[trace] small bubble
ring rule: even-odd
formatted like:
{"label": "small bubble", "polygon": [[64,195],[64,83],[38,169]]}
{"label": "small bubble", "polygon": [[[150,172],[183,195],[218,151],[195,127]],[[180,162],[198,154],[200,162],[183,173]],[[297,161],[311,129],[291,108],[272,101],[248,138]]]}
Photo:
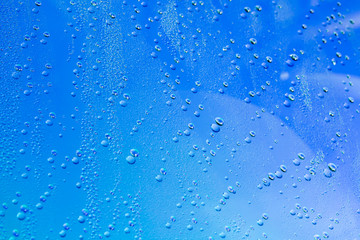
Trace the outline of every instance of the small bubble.
{"label": "small bubble", "polygon": [[163,181],[163,177],[160,175],[158,175],[155,177],[156,181],[161,182]]}
{"label": "small bubble", "polygon": [[215,132],[219,132],[220,130],[220,126],[216,124],[212,124],[211,127],[212,131]]}
{"label": "small bubble", "polygon": [[138,157],[139,155],[139,151],[136,149],[132,149],[131,148],[130,153],[133,157]]}
{"label": "small bubble", "polygon": [[325,177],[329,178],[332,177],[332,172],[327,168],[325,169],[324,169],[323,173]]}
{"label": "small bubble", "polygon": [[109,146],[109,142],[107,140],[103,140],[102,139],[101,144],[103,147],[108,147]]}
{"label": "small bubble", "polygon": [[218,117],[217,118],[216,116],[215,121],[219,126],[223,126],[224,122],[224,120],[222,118]]}
{"label": "small bubble", "polygon": [[289,55],[292,60],[294,61],[298,61],[299,57],[295,54],[291,54]]}
{"label": "small bubble", "polygon": [[304,160],[305,158],[305,154],[303,153],[299,153],[298,156],[301,160]]}
{"label": "small bubble", "polygon": [[280,169],[282,172],[286,172],[287,171],[287,167],[285,165],[281,165],[280,168]]}
{"label": "small bubble", "polygon": [[59,232],[59,236],[63,238],[66,237],[66,231],[65,230],[62,230]]}
{"label": "small bubble", "polygon": [[337,168],[337,167],[334,163],[330,163],[329,162],[328,167],[332,172],[336,172]]}
{"label": "small bubble", "polygon": [[137,161],[136,160],[133,156],[128,156],[127,155],[126,160],[129,164],[133,164]]}
{"label": "small bubble", "polygon": [[299,166],[300,165],[300,161],[298,159],[294,159],[293,162],[293,163],[295,166]]}
{"label": "small bubble", "polygon": [[17,213],[17,217],[19,220],[23,220],[27,217],[26,216],[24,212],[21,212]]}
{"label": "small bubble", "polygon": [[257,44],[257,40],[255,38],[251,38],[250,37],[249,42],[254,45]]}

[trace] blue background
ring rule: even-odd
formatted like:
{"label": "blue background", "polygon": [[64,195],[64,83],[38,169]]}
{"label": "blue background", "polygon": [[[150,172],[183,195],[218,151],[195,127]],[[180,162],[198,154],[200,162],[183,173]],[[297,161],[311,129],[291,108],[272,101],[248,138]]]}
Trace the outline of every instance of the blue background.
{"label": "blue background", "polygon": [[[1,139],[0,150],[0,239],[199,239],[327,239],[360,239],[360,176],[360,129],[359,110],[360,84],[359,49],[360,4],[356,1],[254,1],[106,1],[4,1],[0,3],[1,18],[0,29]],[[139,152],[134,165],[126,162],[132,148]],[[213,130],[216,116],[225,120],[218,133]],[[283,173],[281,178],[269,179],[277,171]],[[336,172],[329,171],[328,163],[336,164]],[[280,165],[287,166],[287,172],[281,172]]]}

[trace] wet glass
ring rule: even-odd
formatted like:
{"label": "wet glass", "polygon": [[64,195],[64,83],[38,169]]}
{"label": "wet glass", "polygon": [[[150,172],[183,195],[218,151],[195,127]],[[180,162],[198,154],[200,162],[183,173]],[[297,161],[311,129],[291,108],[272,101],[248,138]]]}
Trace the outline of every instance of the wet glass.
{"label": "wet glass", "polygon": [[28,1],[0,1],[0,38],[1,129],[0,158],[0,240],[75,239],[136,239],[140,240],[261,239],[293,240],[316,239],[352,240],[360,239],[360,100],[360,30],[360,2],[353,0],[259,0],[255,1],[225,0],[169,0],[165,1],[115,0],[34,0]]}

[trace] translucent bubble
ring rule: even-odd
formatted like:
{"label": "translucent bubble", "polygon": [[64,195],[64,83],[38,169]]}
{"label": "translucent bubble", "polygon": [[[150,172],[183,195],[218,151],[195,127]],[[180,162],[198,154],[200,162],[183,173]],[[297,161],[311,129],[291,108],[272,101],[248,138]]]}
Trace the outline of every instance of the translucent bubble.
{"label": "translucent bubble", "polygon": [[74,164],[78,164],[79,163],[79,159],[77,157],[73,157],[72,160],[72,161]]}
{"label": "translucent bubble", "polygon": [[295,166],[299,166],[300,165],[300,161],[298,159],[294,159],[293,162]]}
{"label": "translucent bubble", "polygon": [[85,221],[85,217],[83,216],[79,216],[78,219],[79,224],[80,223],[84,223]]}
{"label": "translucent bubble", "polygon": [[266,56],[266,58],[267,62],[272,63],[273,60],[272,59],[270,56]]}
{"label": "translucent bubble", "polygon": [[215,132],[219,132],[220,130],[220,129],[219,125],[215,124],[212,124],[211,127],[212,131]]}
{"label": "translucent bubble", "polygon": [[17,71],[22,71],[23,70],[22,65],[18,64],[15,64],[14,69]]}
{"label": "translucent bubble", "polygon": [[270,180],[274,180],[275,179],[275,175],[272,173],[268,173],[268,177]]}
{"label": "translucent bubble", "polygon": [[299,153],[298,156],[301,160],[304,160],[305,158],[305,154],[303,153]]}
{"label": "translucent bubble", "polygon": [[66,231],[65,230],[62,230],[59,232],[59,236],[63,238],[66,237]]}
{"label": "translucent bubble", "polygon": [[69,230],[70,228],[69,224],[68,223],[64,223],[63,226],[65,230]]}
{"label": "translucent bubble", "polygon": [[49,114],[49,118],[50,116],[53,120],[54,119],[56,118],[56,114],[54,112],[50,112]]}
{"label": "translucent bubble", "polygon": [[17,218],[20,220],[24,220],[26,217],[25,213],[23,212],[18,212],[17,214]]}
{"label": "translucent bubble", "polygon": [[310,181],[311,180],[311,176],[309,174],[305,174],[304,177],[304,178],[306,181]]}
{"label": "translucent bubble", "polygon": [[249,42],[254,45],[257,44],[257,40],[254,38],[250,38]]}
{"label": "translucent bubble", "polygon": [[50,63],[46,63],[45,66],[47,69],[52,69],[52,65]]}
{"label": "translucent bubble", "polygon": [[130,153],[133,157],[138,157],[139,155],[139,151],[136,149],[132,149],[131,148]]}
{"label": "translucent bubble", "polygon": [[281,172],[279,171],[275,171],[275,176],[278,178],[282,178],[283,176]]}
{"label": "translucent bubble", "polygon": [[53,124],[54,123],[50,120],[46,120],[45,122],[47,126],[52,126]]}
{"label": "translucent bubble", "polygon": [[284,165],[280,165],[280,169],[282,172],[286,172],[287,171],[287,167]]}
{"label": "translucent bubble", "polygon": [[327,168],[325,169],[324,169],[323,173],[325,177],[329,178],[332,177],[332,172]]}
{"label": "translucent bubble", "polygon": [[228,191],[231,193],[235,194],[236,193],[235,189],[231,186],[228,186]]}
{"label": "translucent bubble", "polygon": [[295,61],[298,61],[299,57],[295,54],[290,54],[290,58]]}
{"label": "translucent bubble", "polygon": [[218,117],[217,118],[216,116],[215,121],[219,126],[223,126],[224,122],[224,120],[222,118]]}
{"label": "translucent bubble", "polygon": [[129,164],[133,164],[137,161],[136,160],[133,156],[128,156],[127,155],[126,160]]}
{"label": "translucent bubble", "polygon": [[127,106],[127,102],[124,100],[122,100],[119,102],[122,107],[126,107]]}
{"label": "translucent bubble", "polygon": [[291,105],[291,103],[287,100],[286,99],[283,103],[284,106],[286,107],[290,107]]}
{"label": "translucent bubble", "polygon": [[167,173],[166,169],[165,168],[161,168],[160,171],[161,174],[166,175]]}
{"label": "translucent bubble", "polygon": [[332,172],[336,172],[337,167],[334,163],[330,163],[329,162],[328,167]]}
{"label": "translucent bubble", "polygon": [[[18,237],[20,234],[19,230],[15,229],[12,231],[13,236]],[[13,240],[12,236],[9,240]]]}
{"label": "translucent bubble", "polygon": [[109,142],[107,140],[103,140],[102,139],[101,144],[103,147],[108,147],[109,146]]}
{"label": "translucent bubble", "polygon": [[159,45],[155,45],[155,49],[158,51],[161,51],[161,47]]}
{"label": "translucent bubble", "polygon": [[161,175],[157,175],[155,178],[158,182],[162,182],[163,181],[163,177]]}
{"label": "translucent bubble", "polygon": [[124,93],[123,96],[124,99],[129,100],[131,99],[130,95],[128,93]]}
{"label": "translucent bubble", "polygon": [[270,182],[265,178],[263,178],[262,181],[264,186],[268,187],[269,185],[270,187]]}

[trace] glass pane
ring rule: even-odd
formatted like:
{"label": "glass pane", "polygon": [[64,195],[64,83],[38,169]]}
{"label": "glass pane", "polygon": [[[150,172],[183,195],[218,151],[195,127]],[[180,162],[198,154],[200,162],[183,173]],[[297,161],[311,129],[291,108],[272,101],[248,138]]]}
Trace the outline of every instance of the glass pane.
{"label": "glass pane", "polygon": [[360,2],[352,0],[338,2],[331,0],[283,0],[265,1],[211,0],[123,1],[97,0],[1,1],[0,42],[1,125],[0,164],[0,239],[141,239],[145,240],[256,239],[300,240],[309,239],[360,239],[359,171],[360,161],[360,71],[359,50]]}

